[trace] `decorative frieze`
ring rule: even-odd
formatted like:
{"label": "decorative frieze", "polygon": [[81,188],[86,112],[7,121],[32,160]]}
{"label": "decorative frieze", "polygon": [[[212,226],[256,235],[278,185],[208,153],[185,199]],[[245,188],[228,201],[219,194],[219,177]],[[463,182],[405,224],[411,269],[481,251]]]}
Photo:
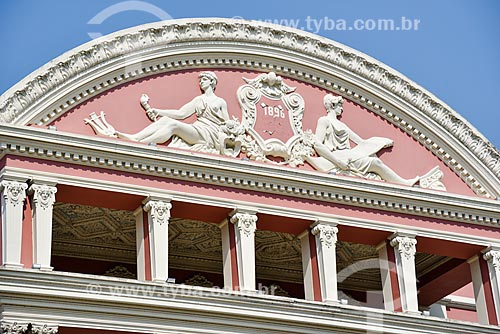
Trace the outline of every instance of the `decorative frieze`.
{"label": "decorative frieze", "polygon": [[58,328],[55,326],[50,326],[46,325],[40,326],[32,325],[31,330],[33,334],[57,334],[58,332]]}
{"label": "decorative frieze", "polygon": [[1,333],[10,334],[25,334],[28,329],[28,324],[18,324],[17,322],[11,323],[2,322],[0,326],[1,330]]}
{"label": "decorative frieze", "polygon": [[[183,43],[190,45],[197,43],[202,46],[206,37],[212,47],[215,40],[219,42],[221,55],[228,51],[232,52],[235,44],[246,48],[263,44],[272,49],[277,56],[286,49],[287,54],[308,55],[312,57],[308,66],[314,68],[318,66],[313,59],[330,64],[331,70],[347,70],[355,76],[355,83],[368,81],[379,87],[383,94],[400,99],[409,105],[408,112],[417,115],[424,115],[448,131],[450,138],[468,148],[496,177],[500,177],[500,156],[491,144],[487,142],[458,115],[429,93],[400,75],[363,54],[347,49],[343,45],[291,29],[280,27],[280,34],[275,34],[275,26],[263,23],[210,19],[197,19],[152,24],[146,29],[129,32],[126,37],[115,34],[99,40],[90,45],[84,50],[63,56],[39,73],[34,74],[23,81],[20,90],[7,92],[0,100],[0,121],[6,123],[35,121],[44,125],[76,104],[112,86],[146,75],[183,68],[224,67],[251,67],[263,70],[272,68],[279,73],[313,83],[356,101],[395,124],[415,138],[442,159],[480,195],[491,195],[492,187],[481,185],[484,180],[475,180],[461,163],[454,159],[442,149],[429,129],[416,129],[399,111],[387,110],[388,106],[382,106],[380,101],[373,101],[363,93],[341,83],[332,81],[332,77],[313,74],[260,59],[256,60],[240,59],[233,55],[225,57],[199,58],[183,55],[183,59],[164,59],[158,62],[141,59],[142,66],[131,71],[120,71],[119,75],[103,77],[103,81],[74,92],[66,99],[53,103],[57,107],[46,108],[47,114],[34,116],[30,115],[47,96],[53,96],[55,90],[61,90],[78,76],[83,78],[85,72],[93,70],[97,66],[104,68],[126,54],[131,57],[140,51],[143,55],[168,46],[172,54],[172,40],[180,50]],[[468,168],[474,168],[468,162],[464,161]]]}
{"label": "decorative frieze", "polygon": [[[131,147],[126,143],[122,144],[90,141],[79,137],[78,147],[62,146],[54,148],[52,143],[54,139],[63,144],[70,141],[69,134],[40,133],[35,129],[21,130],[21,135],[35,136],[37,140],[30,143],[0,142],[0,148],[20,156],[42,158],[54,161],[69,162],[92,167],[105,168],[182,180],[254,190],[321,201],[333,202],[374,209],[449,220],[488,226],[500,224],[500,212],[496,202],[479,198],[465,198],[447,193],[436,193],[414,188],[403,189],[379,183],[359,182],[330,175],[317,175],[312,173],[290,172],[286,170],[261,166],[255,170],[249,163],[233,160],[222,160],[225,170],[215,170],[216,165],[220,166],[221,160],[217,159],[217,165],[208,157],[198,157],[177,152],[170,152],[162,158],[157,152],[165,150],[158,147]],[[71,134],[71,142],[75,143],[76,137]],[[130,154],[131,149],[135,154]]]}
{"label": "decorative frieze", "polygon": [[8,323],[10,322],[2,322],[0,326],[1,330],[1,333],[6,334],[58,334],[58,326],[45,324],[43,325],[38,325],[30,323],[25,323],[21,324],[16,322]]}

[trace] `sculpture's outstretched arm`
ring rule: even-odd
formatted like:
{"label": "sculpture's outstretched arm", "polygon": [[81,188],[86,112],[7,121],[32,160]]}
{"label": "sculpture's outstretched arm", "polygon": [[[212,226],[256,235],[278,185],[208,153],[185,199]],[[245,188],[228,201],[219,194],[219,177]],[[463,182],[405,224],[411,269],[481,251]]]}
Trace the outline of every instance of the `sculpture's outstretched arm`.
{"label": "sculpture's outstretched arm", "polygon": [[173,119],[184,119],[190,116],[195,112],[195,108],[198,102],[199,97],[195,97],[194,99],[181,107],[182,108],[176,109],[160,109],[152,108],[152,110],[160,116],[166,116]]}
{"label": "sculpture's outstretched arm", "polygon": [[364,141],[364,139],[362,138],[356,133],[352,130],[346,125],[347,130],[349,137],[349,139],[353,142],[358,145],[360,143]]}

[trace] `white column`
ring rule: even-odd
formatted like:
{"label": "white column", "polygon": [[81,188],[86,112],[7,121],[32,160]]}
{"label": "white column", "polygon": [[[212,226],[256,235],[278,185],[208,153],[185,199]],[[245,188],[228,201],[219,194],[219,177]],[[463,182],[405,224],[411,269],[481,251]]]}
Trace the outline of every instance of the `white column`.
{"label": "white column", "polygon": [[145,203],[144,209],[148,214],[149,237],[150,243],[151,273],[152,282],[166,282],[168,275],[168,227],[171,207],[170,200],[159,200],[148,198]]}
{"label": "white column", "polygon": [[55,194],[58,189],[54,186],[36,184],[32,184],[28,190],[28,193],[33,196],[32,220],[33,228],[33,268],[50,271],[54,268],[50,266],[51,257],[52,237],[52,228],[53,206],[55,202]]}
{"label": "white column", "polygon": [[[377,246],[377,248],[379,255],[379,262],[381,277],[382,288],[384,304],[384,309],[390,311],[395,311],[394,298],[391,279],[391,271],[389,258],[387,246],[388,247],[386,239],[382,243]],[[392,249],[388,250],[394,253]]]}
{"label": "white column", "polygon": [[256,287],[255,266],[255,236],[257,217],[254,211],[245,211],[237,209],[231,213],[230,222],[234,224],[235,228],[235,238],[236,243],[239,286],[239,291],[255,291]]}
{"label": "white column", "polygon": [[394,249],[397,271],[398,282],[400,294],[402,311],[409,313],[415,313],[420,314],[418,309],[417,288],[415,262],[416,245],[417,241],[414,236],[408,235],[397,234],[391,239],[390,244]]}
{"label": "white column", "polygon": [[470,266],[475,299],[476,307],[476,312],[479,324],[489,324],[488,309],[488,305],[486,301],[486,293],[484,287],[481,271],[481,260],[479,256],[475,255],[467,261]]}
{"label": "white column", "polygon": [[27,184],[19,182],[3,180],[0,184],[0,188],[2,189],[1,206],[2,222],[2,264],[4,267],[17,268],[22,268],[21,259],[22,239],[23,206],[26,195]]}
{"label": "white column", "polygon": [[233,290],[232,263],[235,260],[231,258],[231,253],[230,236],[228,220],[226,219],[218,226],[221,230],[222,251],[223,263],[224,290]]}
{"label": "white column", "polygon": [[491,288],[491,292],[493,296],[494,308],[494,313],[496,314],[497,324],[500,319],[500,249],[494,249],[490,247],[484,253],[483,258],[487,261],[489,277]]}
{"label": "white column", "polygon": [[301,242],[301,247],[302,263],[303,271],[304,291],[306,300],[314,300],[313,270],[312,268],[311,257],[310,245],[309,238],[310,233],[309,229],[298,236],[298,237]]}
{"label": "white column", "polygon": [[311,232],[315,236],[318,268],[320,279],[321,295],[324,302],[338,302],[337,280],[336,259],[336,246],[338,229],[335,225],[329,224],[319,223],[314,226]]}
{"label": "white column", "polygon": [[137,267],[137,279],[142,281],[146,281],[146,265],[150,264],[146,264],[145,254],[144,229],[144,217],[143,213],[144,213],[142,206],[134,210],[134,214],[136,221],[136,245]]}

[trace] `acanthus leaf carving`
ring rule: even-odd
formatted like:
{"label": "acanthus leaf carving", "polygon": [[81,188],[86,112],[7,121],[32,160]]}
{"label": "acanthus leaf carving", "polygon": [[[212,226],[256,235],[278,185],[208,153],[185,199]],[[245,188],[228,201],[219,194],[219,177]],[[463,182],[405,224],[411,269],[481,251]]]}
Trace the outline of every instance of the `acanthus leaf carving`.
{"label": "acanthus leaf carving", "polygon": [[48,324],[41,325],[29,323],[21,324],[14,322],[10,323],[5,321],[0,324],[1,333],[10,334],[28,334],[26,333],[35,334],[57,334],[58,330],[58,326],[54,325],[46,325]]}
{"label": "acanthus leaf carving", "polygon": [[49,326],[45,324],[45,325],[42,326],[32,325],[31,333],[36,334],[57,334],[58,332],[58,327],[56,326]]}
{"label": "acanthus leaf carving", "polygon": [[1,333],[10,334],[25,334],[28,329],[28,324],[19,324],[16,322],[11,323],[3,322],[1,324]]}

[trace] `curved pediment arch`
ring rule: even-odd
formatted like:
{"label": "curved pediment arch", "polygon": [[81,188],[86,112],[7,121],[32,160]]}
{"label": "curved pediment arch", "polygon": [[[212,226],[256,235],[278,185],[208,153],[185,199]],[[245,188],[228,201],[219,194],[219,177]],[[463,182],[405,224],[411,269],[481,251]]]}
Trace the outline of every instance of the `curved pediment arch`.
{"label": "curved pediment arch", "polygon": [[0,121],[8,124],[47,126],[72,109],[86,101],[102,93],[125,83],[159,74],[192,69],[230,69],[249,70],[266,73],[272,71],[282,76],[333,92],[381,117],[408,134],[434,154],[461,178],[478,195],[497,198],[500,194],[500,152],[473,127],[457,113],[433,95],[396,71],[362,53],[336,42],[302,31],[261,22],[206,18],[202,19],[187,19],[159,22],[128,29],[91,41],[64,54],[32,73],[0,97]]}

